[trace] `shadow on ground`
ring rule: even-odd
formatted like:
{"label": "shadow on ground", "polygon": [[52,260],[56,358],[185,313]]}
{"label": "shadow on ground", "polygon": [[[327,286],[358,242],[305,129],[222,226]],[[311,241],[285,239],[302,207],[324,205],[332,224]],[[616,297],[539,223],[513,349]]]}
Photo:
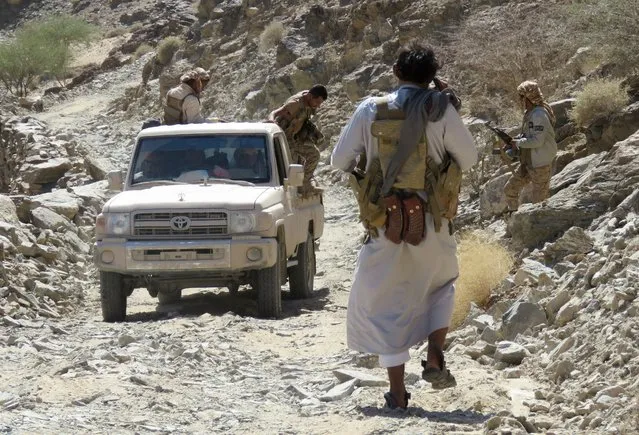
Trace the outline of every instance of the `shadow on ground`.
{"label": "shadow on ground", "polygon": [[[221,316],[229,312],[241,316],[257,317],[257,297],[254,290],[249,287],[245,287],[235,294],[226,291],[214,292],[207,291],[184,295],[179,303],[167,305],[158,305],[155,311],[133,313],[127,316],[126,322],[141,322],[156,321],[167,318],[180,317],[196,317],[208,313],[214,316]],[[305,312],[322,310],[328,302],[329,289],[325,287],[314,291],[312,299],[293,299],[288,291],[282,291],[282,318],[296,317]]]}
{"label": "shadow on ground", "polygon": [[420,407],[409,406],[406,410],[391,410],[387,408],[367,406],[368,407],[360,407],[359,410],[365,417],[373,417],[378,416],[394,418],[419,418],[428,420],[429,422],[440,423],[476,425],[482,424],[493,416],[492,414],[483,414],[472,411],[466,411],[458,410],[450,412],[438,411],[427,411]]}

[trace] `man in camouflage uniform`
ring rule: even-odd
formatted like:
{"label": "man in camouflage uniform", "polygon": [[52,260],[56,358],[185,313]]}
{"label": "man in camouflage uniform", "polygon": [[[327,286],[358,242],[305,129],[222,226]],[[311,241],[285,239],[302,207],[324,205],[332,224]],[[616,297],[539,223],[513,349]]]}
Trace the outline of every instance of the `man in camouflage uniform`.
{"label": "man in camouflage uniform", "polygon": [[509,212],[516,211],[519,205],[519,196],[521,191],[530,181],[533,185],[532,202],[537,203],[549,197],[549,188],[552,169],[552,163],[557,154],[557,147],[554,130],[555,116],[552,109],[544,99],[538,84],[533,81],[525,81],[519,85],[517,89],[522,106],[525,110],[521,133],[512,143],[513,148],[520,150],[520,165],[507,182],[504,189]]}
{"label": "man in camouflage uniform", "polygon": [[294,163],[302,163],[304,167],[304,182],[301,191],[305,197],[322,191],[311,184],[311,180],[320,158],[320,152],[315,144],[324,138],[314,125],[310,122],[310,118],[328,97],[326,88],[322,85],[314,85],[310,90],[299,92],[291,97],[279,108],[270,113],[269,120],[278,124],[286,134]]}
{"label": "man in camouflage uniform", "polygon": [[197,123],[205,123],[209,122],[201,113],[200,95],[210,79],[210,75],[202,68],[199,67],[187,72],[180,77],[180,84],[168,91],[164,103],[164,115],[163,120],[165,125]]}

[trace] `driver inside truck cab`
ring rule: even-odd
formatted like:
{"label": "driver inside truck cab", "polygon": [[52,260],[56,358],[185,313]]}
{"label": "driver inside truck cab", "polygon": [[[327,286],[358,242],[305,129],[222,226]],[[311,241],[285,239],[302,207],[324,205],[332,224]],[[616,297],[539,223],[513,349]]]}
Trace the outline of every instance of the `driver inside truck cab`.
{"label": "driver inside truck cab", "polygon": [[235,150],[234,155],[234,159],[235,167],[239,169],[252,169],[255,174],[261,177],[266,176],[266,167],[263,150],[261,148],[247,147],[243,147]]}

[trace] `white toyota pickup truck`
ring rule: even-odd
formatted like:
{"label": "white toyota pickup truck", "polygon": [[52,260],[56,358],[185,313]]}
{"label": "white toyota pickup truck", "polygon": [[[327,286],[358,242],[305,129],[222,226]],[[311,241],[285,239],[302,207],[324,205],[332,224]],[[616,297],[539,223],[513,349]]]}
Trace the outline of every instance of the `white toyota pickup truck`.
{"label": "white toyota pickup truck", "polygon": [[96,221],[95,263],[100,272],[101,299],[103,318],[107,322],[124,321],[126,316],[127,297],[137,288],[144,288],[162,304],[178,302],[184,288],[205,287],[227,288],[236,293],[240,286],[248,284],[256,291],[258,315],[262,317],[281,317],[281,287],[288,278],[292,297],[305,298],[312,296],[315,272],[315,240],[322,236],[324,224],[324,209],[321,194],[303,199],[297,191],[303,180],[303,166],[291,163],[290,153],[284,133],[277,125],[269,123],[212,123],[153,127],[143,130],[138,134],[127,174],[117,171],[109,174],[109,188],[120,192],[106,203]]}

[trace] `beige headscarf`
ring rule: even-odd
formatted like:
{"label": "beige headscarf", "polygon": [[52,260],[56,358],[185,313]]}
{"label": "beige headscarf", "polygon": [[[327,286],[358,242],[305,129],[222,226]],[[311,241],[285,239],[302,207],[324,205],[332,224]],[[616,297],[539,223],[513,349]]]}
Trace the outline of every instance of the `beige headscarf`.
{"label": "beige headscarf", "polygon": [[543,106],[548,113],[552,124],[555,126],[556,118],[552,109],[544,99],[541,91],[536,81],[523,81],[517,88],[517,92],[521,95],[527,98],[532,104],[536,106]]}
{"label": "beige headscarf", "polygon": [[193,70],[187,72],[183,74],[180,78],[181,82],[185,83],[191,80],[200,79],[204,81],[210,80],[210,75],[207,71],[200,67],[198,67]]}

